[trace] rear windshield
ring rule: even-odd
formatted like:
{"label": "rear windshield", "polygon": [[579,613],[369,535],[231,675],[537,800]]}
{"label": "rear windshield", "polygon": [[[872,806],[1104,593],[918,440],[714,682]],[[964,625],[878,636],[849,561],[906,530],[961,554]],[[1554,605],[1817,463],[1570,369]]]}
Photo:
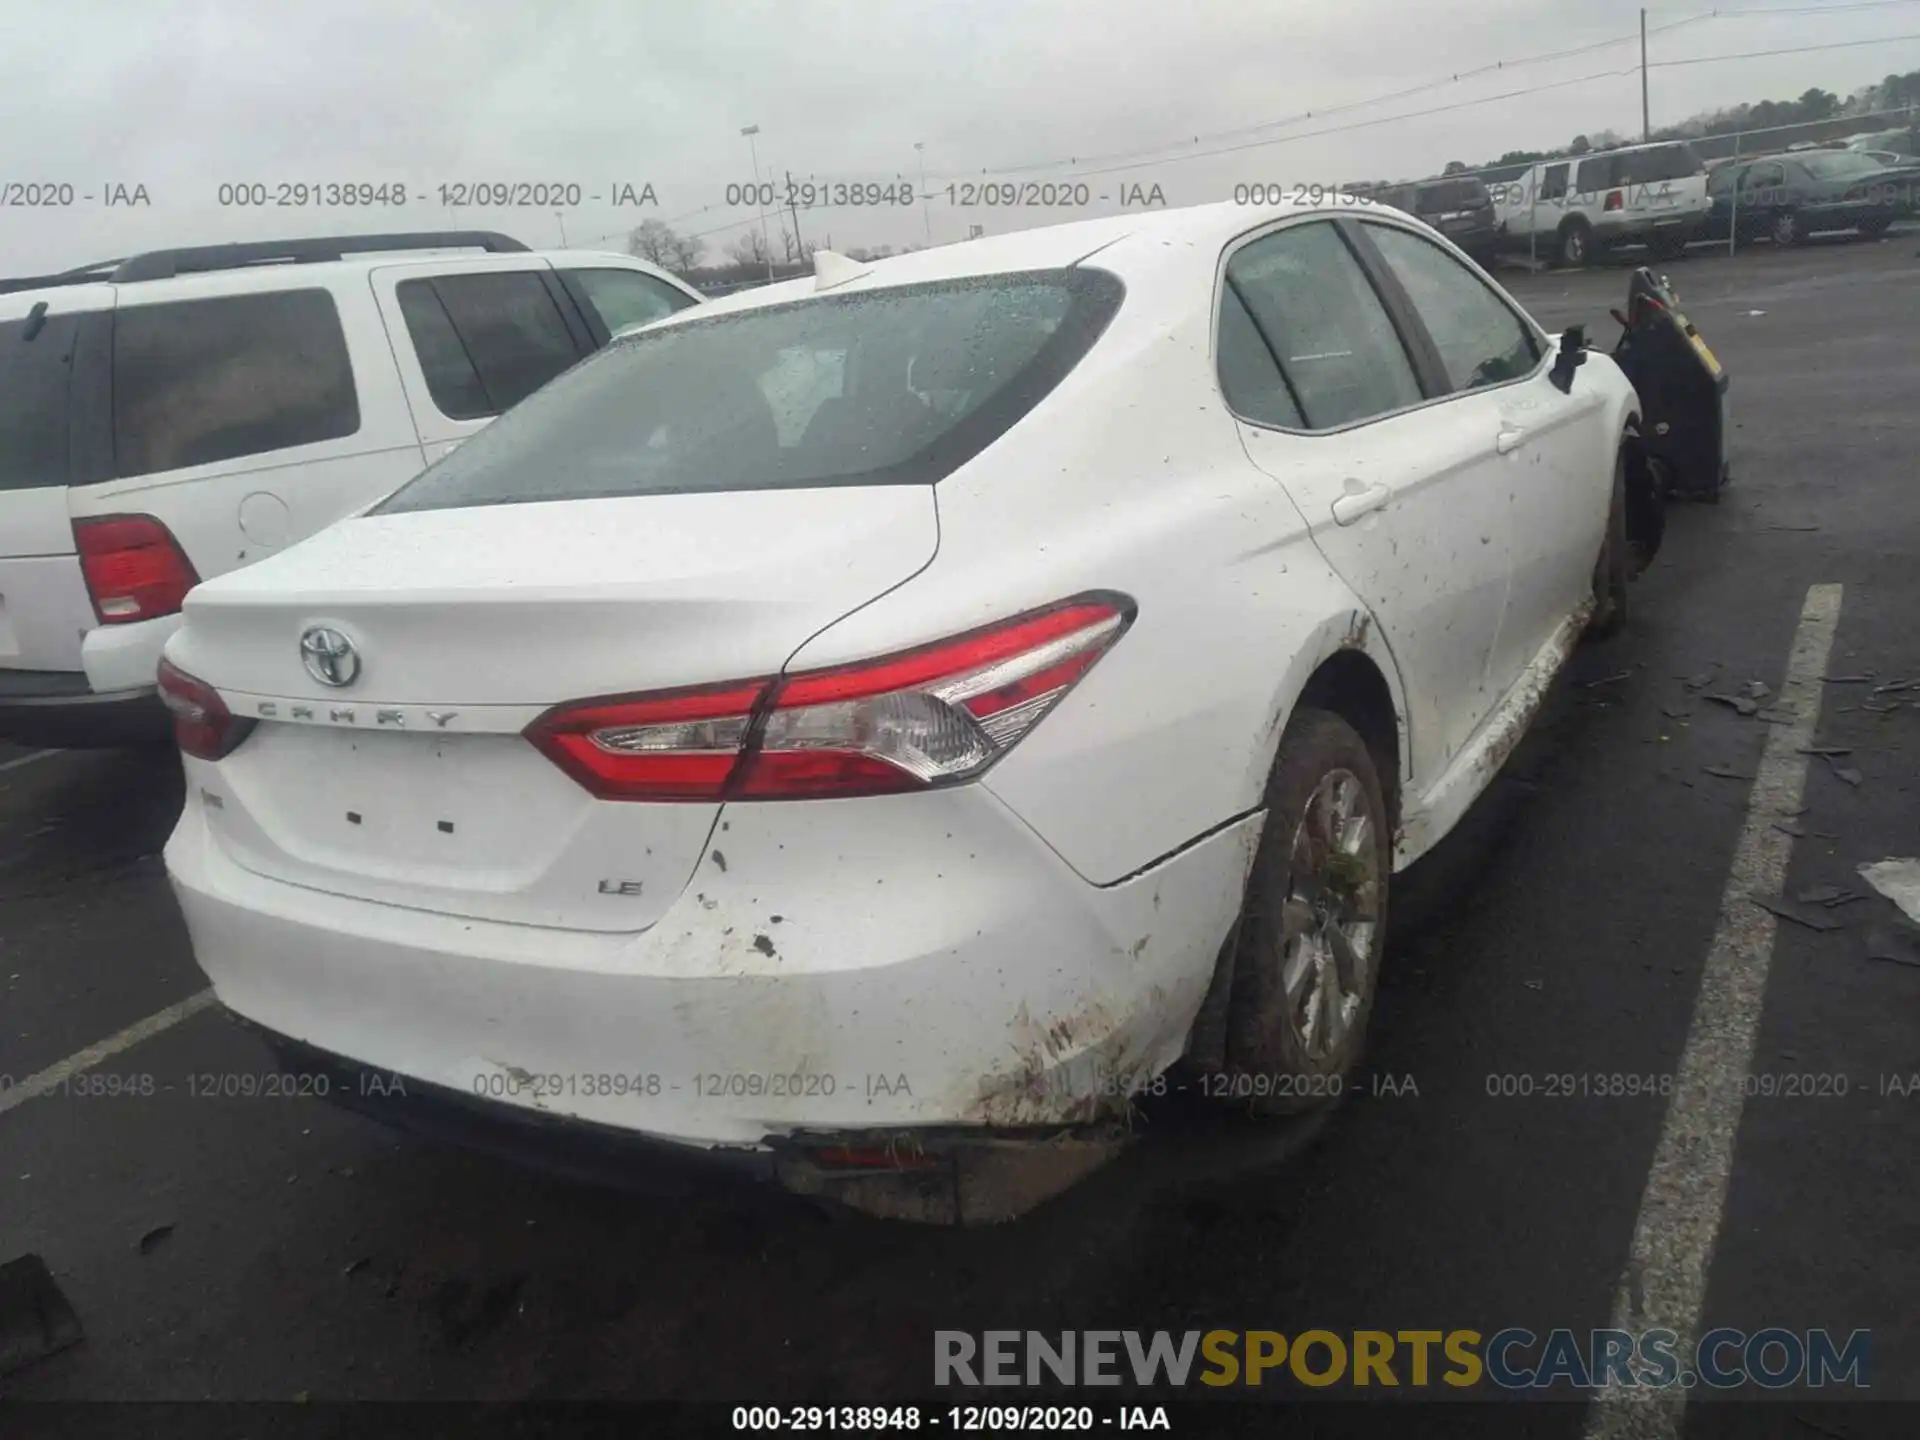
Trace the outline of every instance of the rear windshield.
{"label": "rear windshield", "polygon": [[0,323],[0,491],[68,483],[69,383],[78,324],[75,315],[44,316],[37,320],[24,319]]}
{"label": "rear windshield", "polygon": [[376,514],[561,499],[842,485],[933,484],[984,448],[1032,409],[1087,352],[1119,306],[1123,286],[1107,272],[1074,270],[1022,273],[815,298],[646,330],[622,339],[552,382],[383,502]]}
{"label": "rear windshield", "polygon": [[1415,213],[1422,216],[1444,212],[1479,208],[1489,203],[1488,193],[1482,181],[1477,178],[1451,180],[1419,186],[1417,196]]}
{"label": "rear windshield", "polygon": [[1869,157],[1855,152],[1835,151],[1803,154],[1797,162],[1817,178],[1839,180],[1878,173],[1887,167]]}
{"label": "rear windshield", "polygon": [[1704,164],[1690,146],[1682,143],[1621,152],[1617,157],[1620,167],[1615,183],[1628,185],[1656,183],[1695,176],[1703,172]]}

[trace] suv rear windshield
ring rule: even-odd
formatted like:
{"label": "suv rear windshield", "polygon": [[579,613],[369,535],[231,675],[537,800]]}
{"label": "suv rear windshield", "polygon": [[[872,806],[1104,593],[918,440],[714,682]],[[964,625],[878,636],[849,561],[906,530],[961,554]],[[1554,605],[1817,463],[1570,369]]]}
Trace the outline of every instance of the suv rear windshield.
{"label": "suv rear windshield", "polygon": [[0,491],[68,484],[69,380],[78,323],[73,314],[0,322]]}
{"label": "suv rear windshield", "polygon": [[1615,183],[1626,185],[1648,184],[1690,177],[1702,173],[1704,165],[1692,147],[1684,142],[1619,153],[1619,168]]}
{"label": "suv rear windshield", "polygon": [[673,493],[937,482],[1012,427],[1070,372],[1102,332],[1122,300],[1122,283],[1106,271],[1076,270],[1021,273],[814,298],[651,328],[617,342],[542,389],[387,499],[374,514],[490,504]]}
{"label": "suv rear windshield", "polygon": [[1490,202],[1485,185],[1477,178],[1465,179],[1454,179],[1418,186],[1414,213],[1421,216],[1446,212],[1481,208]]}

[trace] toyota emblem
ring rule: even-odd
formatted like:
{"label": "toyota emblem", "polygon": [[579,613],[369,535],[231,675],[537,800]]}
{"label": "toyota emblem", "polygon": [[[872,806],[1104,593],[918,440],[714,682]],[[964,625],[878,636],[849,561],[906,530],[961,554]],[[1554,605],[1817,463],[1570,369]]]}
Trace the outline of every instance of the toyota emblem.
{"label": "toyota emblem", "polygon": [[307,629],[301,636],[299,647],[305,668],[314,679],[330,687],[343,687],[351,684],[359,675],[360,659],[352,642],[338,630],[318,626]]}

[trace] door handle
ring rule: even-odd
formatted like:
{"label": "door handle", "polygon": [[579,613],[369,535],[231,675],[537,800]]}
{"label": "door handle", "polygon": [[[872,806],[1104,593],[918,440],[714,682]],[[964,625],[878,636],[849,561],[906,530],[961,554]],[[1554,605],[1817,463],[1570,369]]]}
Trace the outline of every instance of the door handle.
{"label": "door handle", "polygon": [[1525,430],[1504,424],[1496,436],[1496,448],[1499,454],[1508,454],[1525,443],[1528,434]]}
{"label": "door handle", "polygon": [[[1385,484],[1376,484],[1362,489],[1350,489],[1332,502],[1332,514],[1339,525],[1350,525],[1365,515],[1385,505],[1391,497],[1391,490]],[[1349,487],[1357,482],[1349,481]]]}

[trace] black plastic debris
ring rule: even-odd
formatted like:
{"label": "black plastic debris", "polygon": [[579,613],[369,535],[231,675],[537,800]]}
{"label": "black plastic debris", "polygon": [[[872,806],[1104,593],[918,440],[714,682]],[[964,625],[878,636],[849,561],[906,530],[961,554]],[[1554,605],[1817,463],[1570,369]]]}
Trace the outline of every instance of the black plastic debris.
{"label": "black plastic debris", "polygon": [[1780,897],[1772,897],[1755,894],[1748,897],[1751,901],[1778,917],[1818,932],[1825,932],[1844,928],[1845,922],[1805,907],[1798,906]]}
{"label": "black plastic debris", "polygon": [[1891,963],[1920,969],[1920,928],[1902,924],[1874,926],[1867,933],[1867,958],[1871,961]]}
{"label": "black plastic debris", "polygon": [[143,1255],[150,1254],[174,1233],[175,1226],[172,1222],[150,1228],[140,1238],[137,1244],[138,1252]]}
{"label": "black plastic debris", "polygon": [[1759,707],[1755,700],[1747,697],[1718,693],[1704,695],[1707,701],[1724,705],[1734,709],[1743,716],[1750,717],[1758,713]]}
{"label": "black plastic debris", "polygon": [[1812,756],[1817,756],[1830,759],[1834,757],[1850,755],[1852,751],[1850,747],[1826,747],[1811,746],[1797,748],[1797,753]]}
{"label": "black plastic debris", "polygon": [[1796,903],[1822,906],[1828,909],[1834,909],[1868,898],[1865,894],[1855,890],[1826,884],[1810,886],[1794,896]]}
{"label": "black plastic debris", "polygon": [[1745,781],[1753,780],[1754,776],[1735,770],[1729,766],[1715,765],[1702,766],[1705,773],[1720,778]]}
{"label": "black plastic debris", "polygon": [[0,1265],[0,1375],[10,1374],[72,1346],[84,1338],[78,1316],[57,1285],[43,1260],[37,1254],[27,1254]]}

